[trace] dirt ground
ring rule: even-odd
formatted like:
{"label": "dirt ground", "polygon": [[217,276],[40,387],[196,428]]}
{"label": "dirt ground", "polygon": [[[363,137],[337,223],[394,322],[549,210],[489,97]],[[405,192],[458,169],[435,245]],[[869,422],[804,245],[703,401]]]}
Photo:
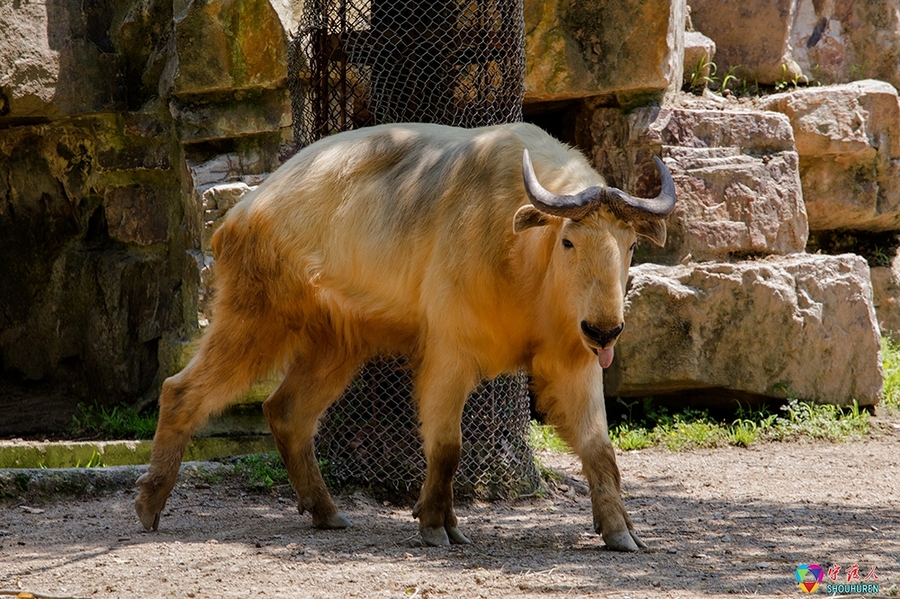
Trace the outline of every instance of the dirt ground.
{"label": "dirt ground", "polygon": [[342,532],[312,530],[309,515],[300,517],[287,493],[247,494],[235,482],[210,483],[210,476],[184,473],[164,513],[159,533],[143,533],[132,509],[135,492],[0,507],[0,591],[28,591],[68,597],[130,597],[439,598],[617,597],[644,598],[714,596],[803,596],[793,576],[798,564],[841,565],[836,581],[845,583],[855,564],[860,577],[880,585],[879,596],[900,596],[900,422],[882,426],[883,433],[866,441],[843,443],[768,443],[749,449],[729,448],[676,453],[655,449],[618,454],[627,506],[649,550],[633,554],[611,553],[591,530],[589,502],[577,460],[568,455],[541,454],[541,461],[565,476],[546,497],[457,506],[462,529],[475,543],[446,549],[421,547],[409,507],[385,504],[360,493],[339,495],[336,499],[355,527]]}

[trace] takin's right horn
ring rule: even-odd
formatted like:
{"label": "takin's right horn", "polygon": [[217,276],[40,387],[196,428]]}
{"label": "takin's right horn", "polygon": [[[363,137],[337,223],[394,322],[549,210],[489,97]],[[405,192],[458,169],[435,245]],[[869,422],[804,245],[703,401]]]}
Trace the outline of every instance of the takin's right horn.
{"label": "takin's right horn", "polygon": [[670,173],[664,163],[657,157],[653,156],[662,180],[660,193],[654,198],[636,198],[617,188],[600,186],[594,186],[574,195],[561,195],[552,193],[543,187],[537,179],[527,148],[523,155],[523,176],[526,193],[534,206],[547,214],[569,218],[576,221],[581,220],[605,204],[615,215],[625,221],[662,219],[669,215],[674,208],[676,200],[675,186]]}

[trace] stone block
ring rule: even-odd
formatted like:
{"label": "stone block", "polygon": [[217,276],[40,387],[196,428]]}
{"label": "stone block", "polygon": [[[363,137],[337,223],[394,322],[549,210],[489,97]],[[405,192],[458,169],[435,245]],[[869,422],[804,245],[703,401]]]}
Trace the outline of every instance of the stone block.
{"label": "stone block", "polygon": [[698,260],[716,260],[752,255],[785,254],[804,251],[808,234],[806,215],[800,188],[798,160],[789,123],[783,116],[765,112],[643,108],[624,115],[619,110],[603,109],[595,111],[591,128],[594,144],[594,162],[612,185],[643,195],[653,195],[658,189],[651,156],[662,155],[673,174],[679,199],[675,210],[668,220],[669,239],[664,249],[641,243],[635,260],[674,264],[688,257]]}
{"label": "stone block", "polygon": [[170,107],[182,143],[192,143],[223,139],[228,139],[263,133],[282,132],[286,135],[290,134],[292,121],[289,95],[286,89],[274,89],[270,90],[250,90],[238,91],[233,94],[212,94],[200,97],[193,97],[190,102],[175,98],[171,101]]}
{"label": "stone block", "polygon": [[172,169],[171,150],[171,122],[162,120],[151,114],[133,113],[124,113],[109,119],[102,133],[103,142],[97,153],[97,162],[98,170],[103,172],[126,171],[168,171]]}
{"label": "stone block", "polygon": [[288,37],[278,12],[269,0],[248,0],[240,3],[228,0],[177,0],[174,6],[174,55],[165,70],[171,82],[163,83],[177,95],[250,88],[271,88],[283,85],[286,75]]}
{"label": "stone block", "polygon": [[884,80],[900,88],[900,0],[869,0],[865,2],[849,2],[810,0],[798,0],[791,35],[792,57],[810,80],[826,84],[844,83],[865,77]]}
{"label": "stone block", "polygon": [[874,305],[880,328],[883,334],[889,335],[896,340],[900,340],[900,273],[897,269],[890,267],[874,267],[870,270],[873,289]]}
{"label": "stone block", "polygon": [[144,246],[167,241],[169,220],[168,216],[169,210],[167,194],[156,189],[135,184],[128,186],[107,188],[103,203],[106,215],[110,237],[124,243],[132,243]]}
{"label": "stone block", "polygon": [[716,45],[716,63],[720,76],[732,70],[737,77],[764,84],[774,84],[781,81],[792,81],[794,77],[800,75],[800,70],[792,58],[790,39],[796,0],[690,0],[691,16],[694,27],[713,40]]}
{"label": "stone block", "polygon": [[762,99],[760,105],[763,109],[779,112],[789,117],[793,129],[797,150],[800,156],[834,154],[859,154],[867,158],[872,157],[876,151],[881,150],[891,157],[900,157],[900,107],[897,90],[889,83],[872,80],[865,80],[842,85],[805,88],[786,93],[772,95]]}
{"label": "stone block", "polygon": [[712,67],[716,49],[715,42],[700,32],[692,31],[685,32],[683,67],[683,83],[698,88],[705,87],[712,72]]}
{"label": "stone block", "polygon": [[122,106],[126,94],[122,80],[123,68],[122,61],[111,45],[108,34],[113,12],[103,2],[83,3],[79,0],[62,0],[58,2],[0,2],[0,120],[29,119],[96,112]]}
{"label": "stone block", "polygon": [[900,101],[896,90],[889,83],[867,80],[843,85],[803,89],[766,98],[762,104],[763,108],[783,113],[789,117],[800,157],[801,178],[811,230],[845,229],[883,231],[900,228]]}
{"label": "stone block", "polygon": [[645,264],[632,268],[626,303],[626,329],[616,347],[616,357],[605,377],[606,396],[649,396],[674,393],[716,395],[723,399],[752,397],[793,398],[846,406],[857,400],[861,406],[879,402],[882,385],[879,329],[873,307],[869,268],[863,258],[850,254],[835,256],[801,254],[747,262],[668,266]]}
{"label": "stone block", "polygon": [[636,98],[658,97],[681,88],[682,79],[682,60],[684,44],[685,0],[524,0],[526,39],[526,101],[548,101],[608,94],[626,105]]}
{"label": "stone block", "polygon": [[894,256],[889,265],[883,266],[873,266],[870,271],[873,290],[874,305],[881,332],[892,337],[896,341],[900,341],[900,251],[894,250]]}

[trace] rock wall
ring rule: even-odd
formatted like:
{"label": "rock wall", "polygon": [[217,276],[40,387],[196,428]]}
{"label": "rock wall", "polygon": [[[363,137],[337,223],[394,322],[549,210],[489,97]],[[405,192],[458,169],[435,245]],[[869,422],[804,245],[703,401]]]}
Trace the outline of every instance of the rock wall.
{"label": "rock wall", "polygon": [[[668,84],[655,87],[657,103],[611,92],[591,71],[623,62],[595,60],[607,45],[573,44],[586,31],[572,26],[572,2],[542,3],[536,27],[528,29],[534,53],[526,102],[580,98],[578,116],[564,133],[588,153],[611,184],[643,194],[656,193],[652,156],[661,156],[673,173],[680,201],[669,221],[669,239],[665,248],[639,246],[635,259],[648,265],[637,267],[627,299],[626,330],[606,382],[609,395],[675,394],[720,399],[791,396],[837,404],[877,404],[882,381],[879,320],[886,331],[897,330],[900,280],[891,261],[896,252],[898,185],[900,181],[896,151],[898,117],[896,48],[900,40],[900,0],[846,3],[797,0],[687,0],[687,7],[675,1],[657,10],[655,19],[646,18],[650,35],[642,40],[644,52],[622,77],[646,82],[643,73],[680,58],[682,79],[670,68]],[[819,320],[781,338],[763,332],[769,314],[781,314],[793,322],[803,322],[812,305]],[[678,95],[676,81],[699,93],[708,82],[721,90],[730,81],[731,88],[758,89],[762,98],[737,98],[730,88],[721,94]],[[714,283],[715,292],[679,282],[684,280],[719,281],[704,275],[705,269],[741,272],[738,285]],[[832,328],[850,307],[858,313],[851,335],[839,343]],[[733,331],[728,335],[701,324],[704,318],[718,318],[719,302]],[[659,329],[660,320],[672,317],[673,301],[697,317]],[[871,270],[852,257],[803,257],[806,251],[832,253],[856,251],[867,256]],[[833,301],[848,288],[832,269],[851,268],[854,289],[843,302]],[[775,289],[766,301],[747,300],[750,282]],[[671,27],[684,14],[684,31],[663,39],[661,19]],[[650,271],[662,289],[691,289],[684,293],[655,292],[644,281]],[[741,344],[763,337],[752,360],[741,354]],[[678,344],[665,336],[680,325],[686,327]],[[817,370],[816,360],[824,361],[832,379]],[[829,383],[812,385],[807,374]],[[596,7],[586,2],[583,7],[589,17]],[[653,270],[652,262],[675,270]]]}
{"label": "rock wall", "polygon": [[289,104],[285,83],[287,28],[297,25],[291,2],[134,0],[129,2],[60,0],[46,3],[20,2],[0,4],[0,315],[0,434],[54,433],[65,430],[79,402],[140,405],[155,401],[161,381],[180,366],[183,347],[196,330],[204,226],[203,193],[212,183],[250,180],[277,167],[291,149]]}
{"label": "rock wall", "polygon": [[[155,400],[161,380],[179,367],[183,345],[197,330],[198,289],[209,271],[208,239],[218,217],[292,153],[290,105],[286,82],[287,41],[299,20],[303,2],[288,0],[91,0],[0,4],[0,406],[0,434],[28,434],[65,428],[78,401],[143,404]],[[670,222],[670,242],[664,251],[641,247],[638,260],[676,270],[652,272],[678,282],[721,269],[768,282],[789,321],[820,305],[823,339],[832,320],[832,269],[850,268],[854,273],[853,308],[862,316],[873,303],[883,324],[900,321],[894,314],[900,284],[891,247],[877,274],[874,301],[858,260],[801,259],[809,239],[822,247],[823,234],[890,234],[897,230],[898,176],[898,0],[849,3],[771,0],[712,2],[705,0],[529,0],[525,2],[527,70],[526,103],[552,127],[564,127],[613,184],[641,193],[656,191],[651,156],[662,156],[674,174],[681,200]],[[720,373],[711,352],[708,326],[693,325],[684,364],[693,364],[691,376],[675,370],[657,388],[646,386],[660,373],[640,370],[628,351],[654,342],[651,311],[641,308],[641,283],[629,291],[629,325],[608,384],[611,394],[668,392],[728,388],[729,380],[754,380],[732,391],[780,397],[782,388],[832,403],[875,402],[881,373],[874,349],[878,326],[860,316],[865,329],[844,352],[866,357],[859,364],[827,354],[846,381],[828,392],[788,380],[810,358],[808,352],[782,352],[780,370],[746,371],[737,357]],[[736,63],[752,67],[758,78],[788,90],[805,77],[841,87],[798,89],[754,105],[708,94],[703,102],[683,101],[682,82],[724,75]],[[749,336],[760,321],[758,305],[736,286],[720,305],[742,306],[748,317],[731,316]],[[708,294],[688,294],[698,315],[708,307]],[[740,35],[750,29],[772,35]]]}
{"label": "rock wall", "polygon": [[729,71],[739,76],[764,84],[802,82],[837,84],[866,78],[881,79],[898,88],[900,81],[900,0],[843,1],[839,0],[689,0],[693,26],[716,43],[716,64],[721,75]]}

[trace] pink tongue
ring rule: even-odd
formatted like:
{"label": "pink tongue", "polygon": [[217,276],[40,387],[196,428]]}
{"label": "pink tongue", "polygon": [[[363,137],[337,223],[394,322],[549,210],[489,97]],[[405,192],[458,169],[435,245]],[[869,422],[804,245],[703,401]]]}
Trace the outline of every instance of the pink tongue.
{"label": "pink tongue", "polygon": [[600,366],[604,369],[608,368],[611,364],[613,360],[614,356],[614,348],[610,348],[608,349],[601,349],[597,350],[598,358]]}

